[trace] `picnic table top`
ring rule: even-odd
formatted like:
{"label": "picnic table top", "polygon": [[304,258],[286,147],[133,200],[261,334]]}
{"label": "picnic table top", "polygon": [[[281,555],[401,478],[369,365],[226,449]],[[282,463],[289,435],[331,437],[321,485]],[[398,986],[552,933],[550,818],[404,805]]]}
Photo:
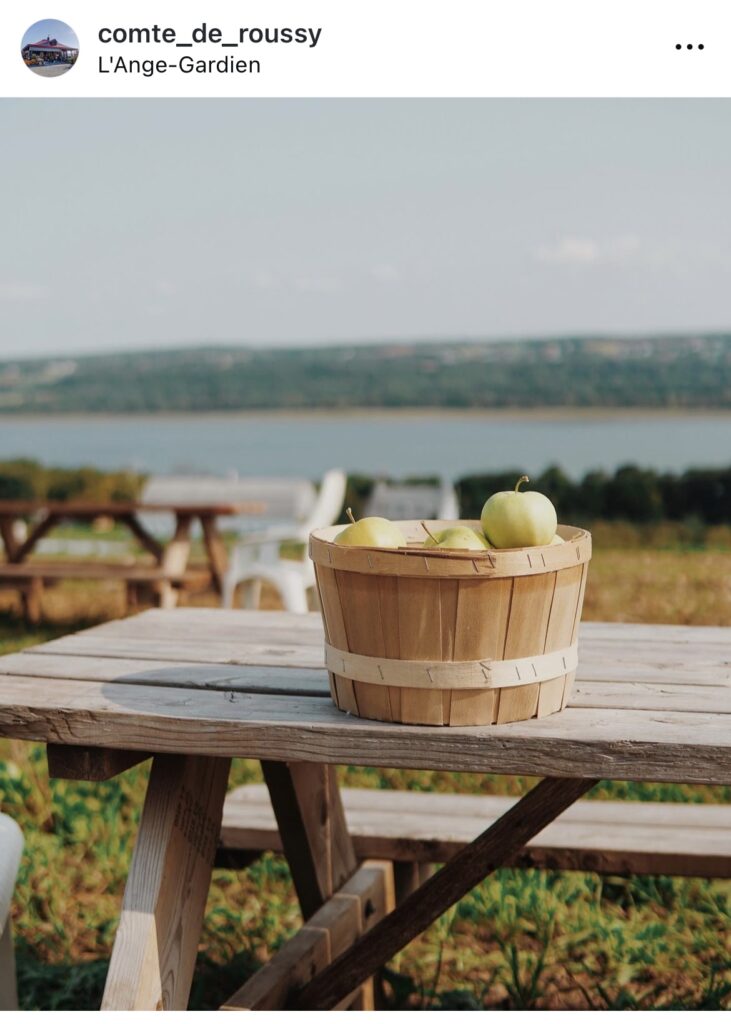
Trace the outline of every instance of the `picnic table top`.
{"label": "picnic table top", "polygon": [[323,662],[323,637],[320,615],[189,609],[153,610],[128,619],[111,622],[0,658],[0,735],[59,744],[130,750],[529,775],[731,784],[731,628],[587,623],[581,626],[579,668],[570,705],[562,712],[542,719],[485,727],[428,727],[374,722],[346,714],[333,706]]}
{"label": "picnic table top", "polygon": [[25,516],[43,512],[62,517],[77,518],[116,517],[141,513],[178,512],[196,517],[201,515],[205,516],[259,514],[265,510],[266,503],[258,500],[224,501],[207,501],[198,499],[189,502],[179,500],[120,502],[102,501],[98,502],[83,500],[55,501],[33,500],[28,501],[0,500],[0,516]]}

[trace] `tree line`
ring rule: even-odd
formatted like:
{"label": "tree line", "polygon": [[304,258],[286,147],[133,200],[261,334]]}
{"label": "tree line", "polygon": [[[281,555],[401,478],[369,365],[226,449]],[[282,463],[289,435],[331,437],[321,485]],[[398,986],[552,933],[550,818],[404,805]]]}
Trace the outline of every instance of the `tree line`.
{"label": "tree line", "polygon": [[98,413],[184,412],[375,408],[524,409],[541,407],[719,409],[731,407],[731,335],[697,338],[598,342],[582,338],[503,343],[336,346],[314,349],[269,350],[215,348],[87,357],[60,362],[29,361],[0,364],[0,413]]}
{"label": "tree line", "polygon": [[[553,466],[531,479],[524,489],[538,490],[549,496],[557,509],[560,521],[581,524],[599,520],[625,520],[633,522],[648,523],[664,520],[679,521],[695,519],[711,525],[731,523],[731,467],[717,469],[693,468],[680,473],[665,473],[633,465],[624,465],[614,472],[592,471],[574,480],[558,466]],[[478,518],[484,502],[489,495],[499,490],[512,489],[523,470],[517,468],[503,472],[466,476],[456,483],[462,515],[466,518]]]}
{"label": "tree line", "polygon": [[[731,468],[693,468],[680,473],[661,472],[633,465],[625,465],[612,472],[592,471],[574,479],[558,466],[552,466],[532,478],[528,488],[540,491],[550,497],[558,511],[560,521],[584,525],[599,520],[623,520],[637,523],[694,520],[710,525],[731,524]],[[90,467],[72,468],[47,467],[35,461],[23,459],[0,462],[0,500],[47,500],[54,501],[81,500],[130,502],[139,497],[145,479],[143,475],[123,471],[107,472]],[[517,467],[499,472],[465,476],[455,483],[462,517],[478,519],[485,500],[495,491],[512,489],[524,469]],[[353,473],[349,478],[346,503],[360,514],[375,483],[372,477]]]}

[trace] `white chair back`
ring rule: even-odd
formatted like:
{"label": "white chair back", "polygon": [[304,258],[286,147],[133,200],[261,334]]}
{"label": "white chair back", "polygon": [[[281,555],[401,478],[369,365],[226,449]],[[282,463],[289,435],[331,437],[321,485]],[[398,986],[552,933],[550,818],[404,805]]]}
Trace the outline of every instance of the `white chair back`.
{"label": "white chair back", "polygon": [[423,484],[401,484],[384,481],[378,481],[365,505],[365,516],[380,516],[393,520],[438,519],[450,520],[459,518],[459,509],[456,494],[451,484],[445,481],[435,485]]}
{"label": "white chair back", "polygon": [[342,469],[331,469],[325,473],[322,479],[315,503],[304,523],[302,529],[306,539],[311,531],[333,525],[337,520],[342,511],[345,498],[347,483],[347,475]]}

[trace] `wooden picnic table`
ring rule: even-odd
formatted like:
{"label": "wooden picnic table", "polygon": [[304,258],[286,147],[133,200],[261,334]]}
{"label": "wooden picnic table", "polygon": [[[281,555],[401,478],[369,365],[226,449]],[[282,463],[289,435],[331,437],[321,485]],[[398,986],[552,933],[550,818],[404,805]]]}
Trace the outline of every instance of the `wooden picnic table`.
{"label": "wooden picnic table", "polygon": [[[290,977],[276,980],[293,1006],[328,1009],[343,1004],[389,959],[487,875],[500,866],[601,779],[731,785],[731,628],[585,623],[581,629],[579,668],[572,701],[564,712],[540,719],[486,727],[407,726],[369,721],[338,711],[330,699],[319,616],[201,609],[150,611],[0,658],[0,735],[47,743],[51,775],[101,781],[152,755],[152,769],[107,979],[103,1009],[186,1008],[232,757],[260,758],[304,917],[315,914],[296,938]],[[358,867],[332,766],[339,764],[539,776],[543,780],[397,907],[377,863]],[[358,914],[338,946],[323,946],[327,915],[343,915],[353,904]],[[240,991],[248,993],[260,975],[273,983],[266,967]],[[239,994],[227,1006],[252,1005]]]}
{"label": "wooden picnic table", "polygon": [[[220,594],[227,565],[226,549],[216,521],[222,516],[257,515],[265,509],[261,502],[134,502],[128,503],[77,501],[4,501],[0,503],[0,534],[5,552],[5,563],[0,562],[0,576],[10,584],[34,571],[38,581],[63,577],[62,562],[42,567],[34,561],[26,573],[10,566],[27,566],[39,542],[52,530],[63,522],[89,523],[104,518],[125,526],[147,552],[153,556],[158,572],[156,581],[163,605],[171,606],[175,603],[177,591],[169,583],[184,578],[188,566],[191,547],[191,527],[196,520],[200,522],[211,583]],[[164,544],[151,534],[141,520],[140,516],[162,514],[174,515],[175,527],[171,539]],[[24,540],[17,540],[16,523],[31,520],[30,532]],[[89,577],[115,577],[115,566],[107,565]],[[136,582],[135,572],[125,571],[124,575],[132,583]],[[70,566],[68,576],[78,574],[80,566]],[[84,576],[89,575],[84,563]]]}

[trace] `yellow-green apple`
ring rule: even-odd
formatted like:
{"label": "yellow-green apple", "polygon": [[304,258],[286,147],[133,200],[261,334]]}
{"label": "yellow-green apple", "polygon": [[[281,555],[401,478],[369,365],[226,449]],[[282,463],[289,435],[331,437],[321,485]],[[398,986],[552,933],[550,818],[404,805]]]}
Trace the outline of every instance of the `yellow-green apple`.
{"label": "yellow-green apple", "polygon": [[513,491],[496,492],[486,502],[482,510],[481,524],[488,541],[496,548],[513,548],[551,544],[556,532],[557,518],[554,506],[546,496],[538,492],[521,492],[519,487],[530,479],[523,475],[517,482]]}
{"label": "yellow-green apple", "polygon": [[427,548],[477,550],[482,550],[490,547],[485,537],[470,527],[463,525],[456,525],[433,533],[423,521],[422,526],[428,535],[422,547]]}
{"label": "yellow-green apple", "polygon": [[555,534],[550,543],[552,545],[556,545],[563,544],[564,542],[563,538]]}
{"label": "yellow-green apple", "polygon": [[402,532],[395,524],[384,518],[378,517],[367,517],[357,521],[353,516],[352,511],[349,507],[346,514],[352,523],[339,533],[335,539],[335,543],[348,546],[360,546],[386,548],[395,548],[406,546],[407,542]]}

